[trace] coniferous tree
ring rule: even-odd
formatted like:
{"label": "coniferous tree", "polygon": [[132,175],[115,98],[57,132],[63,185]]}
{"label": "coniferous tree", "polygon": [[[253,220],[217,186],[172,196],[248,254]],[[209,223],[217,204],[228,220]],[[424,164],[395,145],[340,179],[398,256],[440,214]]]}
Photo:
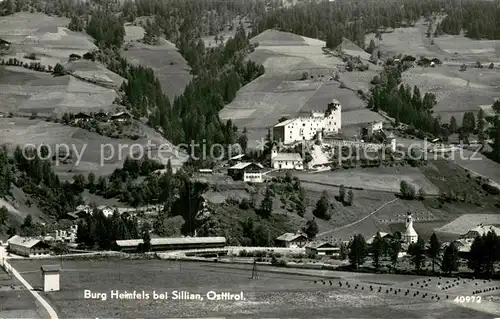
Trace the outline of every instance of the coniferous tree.
{"label": "coniferous tree", "polygon": [[360,234],[354,236],[349,245],[349,258],[350,264],[353,268],[357,269],[361,266],[362,266],[364,262],[367,255],[366,243],[363,236]]}
{"label": "coniferous tree", "polygon": [[318,232],[319,231],[318,226],[316,222],[315,218],[312,219],[307,221],[306,224],[306,225],[303,230],[306,234],[309,240],[313,240]]}
{"label": "coniferous tree", "polygon": [[441,250],[441,245],[436,234],[434,233],[430,236],[429,246],[427,250],[427,253],[429,257],[432,261],[432,270],[434,273],[436,261],[439,257]]}
{"label": "coniferous tree", "polygon": [[372,250],[373,263],[374,267],[378,270],[380,267],[380,260],[383,252],[384,244],[385,244],[383,239],[381,236],[380,232],[377,232],[372,244],[371,250]]}
{"label": "coniferous tree", "polygon": [[410,245],[408,249],[408,254],[412,256],[411,257],[412,263],[417,271],[420,271],[425,261],[425,242],[420,237],[417,242]]}
{"label": "coniferous tree", "polygon": [[449,275],[453,272],[458,270],[458,250],[454,244],[450,243],[445,249],[443,254],[443,258],[441,266],[441,270],[445,273]]}

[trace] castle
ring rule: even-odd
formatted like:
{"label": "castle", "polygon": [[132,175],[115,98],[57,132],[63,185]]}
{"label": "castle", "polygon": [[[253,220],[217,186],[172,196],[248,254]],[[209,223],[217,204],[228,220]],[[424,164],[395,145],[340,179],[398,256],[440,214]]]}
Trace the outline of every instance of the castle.
{"label": "castle", "polygon": [[311,111],[311,115],[307,117],[300,117],[286,120],[278,124],[273,127],[273,135],[274,139],[279,141],[286,145],[289,144],[300,141],[308,141],[314,139],[318,133],[339,133],[341,126],[341,105],[338,100],[334,99],[328,104],[328,107],[326,111]]}

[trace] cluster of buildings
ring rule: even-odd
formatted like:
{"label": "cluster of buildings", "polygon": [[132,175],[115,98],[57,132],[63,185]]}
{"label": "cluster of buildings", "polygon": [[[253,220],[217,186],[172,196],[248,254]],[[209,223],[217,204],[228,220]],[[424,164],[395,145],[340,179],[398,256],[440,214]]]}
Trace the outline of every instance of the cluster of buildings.
{"label": "cluster of buildings", "polygon": [[105,123],[109,121],[118,122],[126,122],[131,120],[132,116],[129,112],[125,111],[121,111],[116,113],[110,113],[100,112],[91,114],[87,114],[82,112],[75,114],[73,118],[73,124],[78,124],[87,122],[93,120],[100,122],[104,122]]}
{"label": "cluster of buildings", "polygon": [[275,140],[277,140],[286,145],[304,141],[309,141],[315,138],[319,135],[331,133],[339,134],[341,127],[341,105],[339,101],[334,98],[328,105],[327,110],[323,112],[319,111],[311,111],[310,116],[304,117],[299,117],[286,120],[277,124],[273,128],[273,136]]}

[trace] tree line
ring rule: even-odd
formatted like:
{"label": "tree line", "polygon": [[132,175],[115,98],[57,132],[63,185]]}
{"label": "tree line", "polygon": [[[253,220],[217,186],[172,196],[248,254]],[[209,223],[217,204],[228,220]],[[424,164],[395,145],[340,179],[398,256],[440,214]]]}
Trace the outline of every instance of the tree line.
{"label": "tree line", "polygon": [[[436,234],[432,234],[427,244],[421,237],[416,242],[409,245],[407,252],[416,272],[423,271],[426,261],[430,261],[432,273],[438,268],[442,273],[449,275],[460,270],[461,260],[465,258],[467,267],[473,272],[476,277],[484,277],[488,278],[495,274],[495,266],[500,260],[500,238],[492,230],[487,233],[475,238],[466,257],[461,256],[456,242],[452,242],[443,247]],[[363,266],[368,256],[371,256],[372,264],[376,270],[380,270],[382,264],[382,260],[388,257],[393,270],[397,269],[399,254],[402,250],[401,245],[401,233],[397,232],[390,236],[382,237],[378,231],[371,244],[367,244],[364,238],[361,234],[355,235],[348,245],[349,250],[348,257],[350,264],[354,269],[358,269]]]}

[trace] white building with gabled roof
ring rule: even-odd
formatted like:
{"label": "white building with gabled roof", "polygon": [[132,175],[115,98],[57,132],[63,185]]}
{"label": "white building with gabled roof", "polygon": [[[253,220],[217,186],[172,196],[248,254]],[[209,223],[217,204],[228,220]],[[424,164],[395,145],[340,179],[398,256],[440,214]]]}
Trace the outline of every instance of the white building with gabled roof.
{"label": "white building with gabled roof", "polygon": [[304,117],[299,117],[286,120],[277,124],[273,128],[273,138],[281,142],[286,145],[301,141],[308,141],[314,139],[318,132],[331,133],[338,133],[341,128],[341,105],[339,101],[334,98],[328,105],[327,111],[311,111],[310,116]]}
{"label": "white building with gabled roof", "polygon": [[277,148],[273,147],[271,154],[271,166],[275,169],[289,169],[302,170],[304,169],[303,160],[300,154],[296,153],[282,153],[278,152]]}

